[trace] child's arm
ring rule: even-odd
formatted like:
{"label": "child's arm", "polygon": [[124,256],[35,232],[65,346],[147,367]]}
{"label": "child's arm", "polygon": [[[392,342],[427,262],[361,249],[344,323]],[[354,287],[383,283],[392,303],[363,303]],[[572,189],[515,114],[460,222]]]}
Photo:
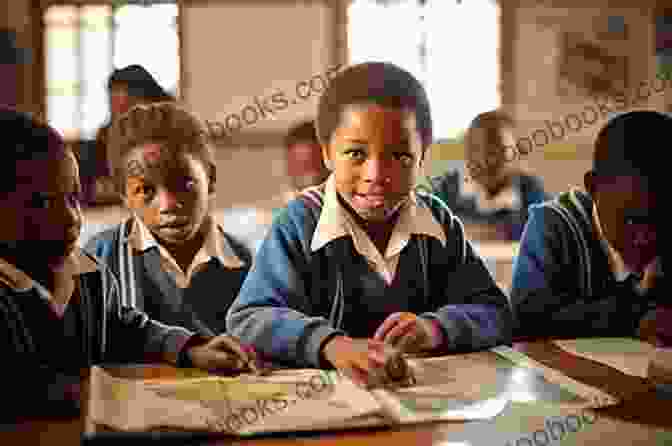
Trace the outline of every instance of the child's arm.
{"label": "child's arm", "polygon": [[17,314],[10,310],[10,303],[3,301],[0,296],[0,355],[3,359],[3,365],[0,369],[0,379],[3,384],[17,389],[20,397],[4,403],[0,412],[0,423],[10,421],[20,417],[29,416],[76,414],[80,406],[80,378],[79,373],[73,372],[67,375],[64,371],[42,363],[32,354],[29,344],[32,340],[26,338],[21,334],[22,324],[12,316]]}
{"label": "child's arm", "polygon": [[238,296],[228,312],[227,323],[228,331],[246,343],[251,344],[261,353],[273,359],[289,362],[302,367],[320,367],[320,350],[324,342],[337,334],[346,335],[340,330],[334,329],[324,317],[311,317],[306,314],[309,304],[309,297],[302,278],[302,272],[307,270],[308,266],[302,244],[310,244],[305,233],[305,221],[298,216],[290,216],[289,211],[285,211],[277,217],[256,256],[255,262],[250,270]]}
{"label": "child's arm", "polygon": [[436,297],[439,302],[444,304],[436,312],[423,314],[419,316],[438,321],[444,342],[440,349],[452,351],[475,350],[511,343],[512,319],[511,311],[506,296],[496,284],[481,258],[476,254],[468,241],[462,245],[464,234],[462,226],[456,219],[449,236],[460,242],[454,244],[458,251],[453,254],[461,260],[462,250],[466,249],[464,263],[458,263],[452,271],[447,272],[446,287],[442,294]]}
{"label": "child's arm", "polygon": [[589,336],[629,336],[633,334],[636,320],[632,305],[634,293],[623,289],[614,289],[604,296],[586,296],[581,294],[578,282],[580,275],[585,273],[579,265],[579,258],[568,258],[566,251],[575,252],[579,249],[562,228],[562,224],[551,211],[533,207],[521,243],[518,256],[514,264],[512,283],[511,299],[516,319],[516,336],[564,336],[568,337]]}

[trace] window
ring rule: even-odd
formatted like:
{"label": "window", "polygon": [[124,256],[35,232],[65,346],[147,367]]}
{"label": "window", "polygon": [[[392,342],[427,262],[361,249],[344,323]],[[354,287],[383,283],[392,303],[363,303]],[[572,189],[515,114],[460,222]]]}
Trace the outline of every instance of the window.
{"label": "window", "polygon": [[470,0],[466,1],[426,0],[423,7],[419,0],[378,1],[374,0],[354,0],[348,9],[349,23],[348,35],[351,63],[377,60],[395,63],[410,72],[423,82],[428,94],[433,114],[435,139],[455,138],[461,135],[470,122],[477,114],[500,106],[499,86],[499,6],[495,0]]}
{"label": "window", "polygon": [[106,87],[107,79],[113,69],[136,63],[144,66],[168,92],[176,94],[179,82],[179,51],[177,21],[178,7],[176,2],[164,2],[147,6],[135,5],[114,6],[97,4],[59,5],[49,7],[44,13],[47,98],[47,120],[69,140],[93,139],[97,130],[109,118],[109,107]]}

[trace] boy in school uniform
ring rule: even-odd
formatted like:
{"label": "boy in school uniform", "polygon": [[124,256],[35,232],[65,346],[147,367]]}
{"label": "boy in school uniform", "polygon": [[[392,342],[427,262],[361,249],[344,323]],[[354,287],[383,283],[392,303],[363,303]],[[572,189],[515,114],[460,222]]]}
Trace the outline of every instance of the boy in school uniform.
{"label": "boy in school uniform", "polygon": [[203,128],[195,117],[175,104],[166,102],[135,106],[115,122],[110,135],[110,143],[121,156],[116,173],[126,205],[133,215],[120,225],[93,236],[84,249],[102,259],[120,279],[122,303],[145,311],[151,317],[166,324],[179,325],[203,334],[210,335],[224,332],[226,312],[239,290],[250,266],[252,257],[249,250],[220,227],[210,213],[216,182],[216,169],[212,151],[204,136]]}
{"label": "boy in school uniform", "polygon": [[255,347],[260,354],[301,367],[337,368],[362,385],[369,385],[378,379],[394,381],[390,368],[399,353],[419,352],[434,353],[477,350],[509,342],[511,319],[507,300],[464,235],[460,220],[431,195],[412,192],[432,137],[432,125],[428,101],[423,87],[411,74],[389,63],[367,63],[347,68],[336,76],[319,102],[317,125],[325,163],[332,173],[324,184],[308,189],[277,216],[256,257],[256,261],[227,317],[229,331]]}
{"label": "boy in school uniform", "polygon": [[[656,304],[664,304],[662,262],[659,236],[662,211],[661,168],[665,154],[656,144],[667,140],[672,129],[672,117],[653,111],[633,111],[615,117],[602,128],[596,137],[593,166],[584,176],[585,191],[574,189],[559,195],[555,200],[531,206],[529,220],[523,234],[519,254],[514,264],[511,299],[517,321],[515,334],[520,336],[543,337],[642,336],[640,329],[654,321]],[[646,150],[646,144],[653,144],[650,150]]]}
{"label": "boy in school uniform", "polygon": [[199,336],[181,327],[164,325],[148,318],[144,312],[119,304],[117,280],[108,268],[78,248],[77,243],[82,221],[79,199],[81,191],[77,162],[73,153],[52,128],[14,110],[0,108],[0,129],[5,138],[0,156],[0,208],[7,211],[0,222],[0,355],[4,359],[0,376],[4,384],[17,386],[21,397],[6,402],[0,410],[1,417],[58,413],[78,408],[80,371],[94,364],[109,362],[165,361],[178,366],[189,366],[210,369],[222,368],[237,372],[253,369],[254,352],[243,348],[235,338],[224,335],[212,338]]}
{"label": "boy in school uniform", "polygon": [[464,138],[466,165],[466,176],[457,171],[449,172],[429,180],[434,192],[441,199],[466,223],[485,224],[492,227],[499,238],[519,241],[527,218],[528,207],[532,204],[542,202],[552,198],[544,189],[542,180],[526,171],[507,157],[508,152],[516,150],[513,138],[514,121],[499,109],[478,114],[471,122]]}

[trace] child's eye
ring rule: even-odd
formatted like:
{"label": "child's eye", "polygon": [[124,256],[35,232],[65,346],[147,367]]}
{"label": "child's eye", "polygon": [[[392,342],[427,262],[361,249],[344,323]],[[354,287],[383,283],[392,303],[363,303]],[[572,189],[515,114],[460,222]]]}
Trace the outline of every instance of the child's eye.
{"label": "child's eye", "polygon": [[397,160],[401,161],[404,166],[408,166],[412,165],[414,159],[412,155],[408,153],[402,152],[395,152],[394,156]]}
{"label": "child's eye", "polygon": [[79,193],[72,193],[67,195],[67,199],[70,206],[75,207],[79,207],[81,202]]}
{"label": "child's eye", "polygon": [[190,177],[185,177],[182,182],[182,184],[183,190],[188,192],[194,190],[196,186],[196,183],[194,179]]}
{"label": "child's eye", "polygon": [[365,153],[362,149],[353,149],[346,151],[345,154],[348,158],[355,160],[360,160],[364,159],[366,154]]}
{"label": "child's eye", "polygon": [[145,195],[150,196],[154,194],[155,188],[152,186],[142,186],[142,193]]}

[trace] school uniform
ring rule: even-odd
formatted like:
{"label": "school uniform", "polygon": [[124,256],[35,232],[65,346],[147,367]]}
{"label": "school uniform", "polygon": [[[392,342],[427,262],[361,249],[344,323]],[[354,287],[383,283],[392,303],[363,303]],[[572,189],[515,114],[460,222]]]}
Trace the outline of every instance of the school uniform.
{"label": "school uniform", "polygon": [[[3,359],[0,377],[5,385],[15,385],[20,398],[6,402],[0,413],[4,419],[7,415],[36,414],[46,411],[63,395],[63,384],[78,382],[81,370],[100,363],[139,362],[145,360],[161,360],[180,366],[186,366],[190,364],[185,353],[187,346],[202,339],[184,328],[168,326],[149,319],[147,315],[135,309],[119,306],[117,281],[108,268],[90,256],[77,249],[67,260],[63,268],[75,278],[73,288],[57,290],[62,296],[52,295],[47,289],[10,263],[0,258],[0,355]],[[64,306],[56,302],[68,302]]]}
{"label": "school uniform", "polygon": [[204,244],[196,254],[187,271],[183,271],[168,251],[160,245],[150,231],[138,217],[132,217],[123,224],[96,235],[87,243],[85,250],[101,259],[120,279],[121,290],[120,295],[121,303],[144,311],[152,318],[167,324],[183,326],[200,334],[210,336],[225,332],[225,322],[226,312],[238,292],[249,269],[252,257],[248,249],[227,234],[210,217],[203,223],[207,226]]}
{"label": "school uniform", "polygon": [[436,177],[430,179],[430,186],[433,192],[456,214],[466,222],[479,224],[487,224],[501,226],[504,237],[510,240],[519,240],[528,217],[528,209],[530,205],[540,203],[551,199],[550,195],[545,191],[542,181],[537,177],[522,173],[514,176],[510,185],[501,190],[496,196],[490,198],[481,185],[473,181],[468,181],[458,172],[452,172]]}
{"label": "school uniform", "polygon": [[507,299],[467,240],[460,222],[446,207],[431,195],[417,192],[402,207],[385,253],[379,253],[371,240],[338,201],[333,174],[324,184],[306,189],[278,215],[258,252],[253,266],[228,314],[227,322],[230,332],[274,360],[288,362],[297,366],[321,367],[320,349],[332,336],[373,337],[376,329],[391,313],[409,311],[431,320],[442,335],[444,342],[438,350],[465,351],[485,348],[509,342],[511,321]]}
{"label": "school uniform", "polygon": [[[605,238],[590,195],[578,189],[572,189],[553,200],[530,207],[530,215],[513,268],[511,299],[517,321],[515,334],[522,336],[582,337],[587,336],[635,336],[641,319],[656,307],[656,303],[662,300],[663,283],[661,279],[652,289],[643,289],[641,276],[629,270],[618,253]],[[659,277],[663,277],[662,260],[656,259]]]}

